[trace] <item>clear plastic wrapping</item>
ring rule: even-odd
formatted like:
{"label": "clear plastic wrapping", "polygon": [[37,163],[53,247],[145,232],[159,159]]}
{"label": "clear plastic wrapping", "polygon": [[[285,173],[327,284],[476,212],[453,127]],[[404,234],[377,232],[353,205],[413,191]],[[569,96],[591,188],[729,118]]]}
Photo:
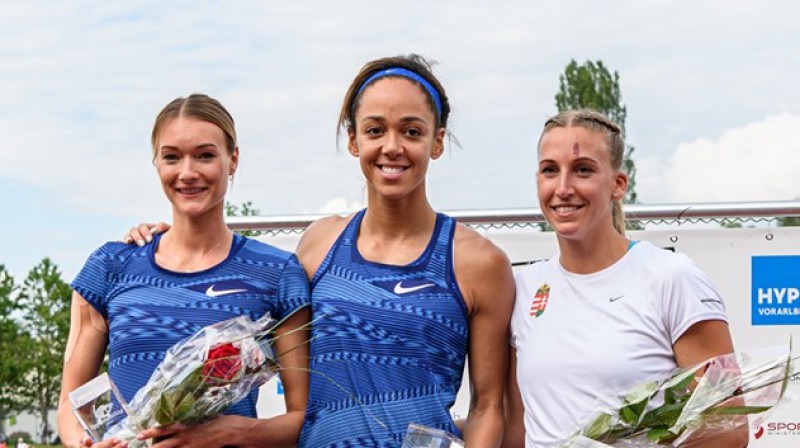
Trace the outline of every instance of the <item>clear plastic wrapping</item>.
{"label": "clear plastic wrapping", "polygon": [[[136,434],[147,428],[168,426],[174,424],[195,425],[219,415],[250,392],[273,377],[280,370],[269,337],[276,324],[274,320],[266,316],[254,322],[243,315],[235,318],[207,326],[170,348],[147,382],[127,404],[116,391],[111,380],[104,374],[69,394],[74,413],[93,441],[116,437],[128,441],[131,448],[147,445],[135,439]],[[112,407],[107,406],[110,401],[118,402]],[[120,417],[119,408],[125,411]]]}
{"label": "clear plastic wrapping", "polygon": [[453,435],[441,430],[432,428],[412,423],[408,427],[406,435],[403,441],[402,448],[464,448],[465,445],[463,441]]}
{"label": "clear plastic wrapping", "polygon": [[640,384],[627,392],[619,406],[594,413],[571,438],[560,446],[579,448],[625,447],[690,446],[709,438],[740,431],[746,436],[749,415],[768,412],[783,399],[790,378],[794,372],[790,344],[788,350],[785,346],[744,353],[718,356],[691,368],[679,369],[664,378]]}

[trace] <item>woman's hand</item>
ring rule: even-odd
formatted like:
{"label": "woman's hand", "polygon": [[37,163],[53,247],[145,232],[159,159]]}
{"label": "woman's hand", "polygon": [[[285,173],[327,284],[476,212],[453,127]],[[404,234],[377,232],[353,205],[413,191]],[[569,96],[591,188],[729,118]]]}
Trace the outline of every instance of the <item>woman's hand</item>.
{"label": "woman's hand", "polygon": [[151,242],[155,234],[165,232],[170,229],[170,225],[164,222],[160,222],[156,224],[150,223],[142,223],[135,227],[133,227],[123,236],[122,241],[129,244],[135,243],[140,247],[144,246],[147,243]]}
{"label": "woman's hand", "polygon": [[229,430],[232,425],[231,421],[236,420],[237,416],[221,416],[205,423],[191,426],[177,424],[164,427],[146,429],[137,435],[138,440],[155,439],[151,448],[218,448],[238,444],[232,439],[233,435]]}
{"label": "woman's hand", "polygon": [[111,438],[97,443],[93,443],[90,437],[83,435],[78,442],[68,443],[64,444],[66,448],[85,448],[89,447],[96,448],[127,448],[128,444],[120,439],[116,438]]}

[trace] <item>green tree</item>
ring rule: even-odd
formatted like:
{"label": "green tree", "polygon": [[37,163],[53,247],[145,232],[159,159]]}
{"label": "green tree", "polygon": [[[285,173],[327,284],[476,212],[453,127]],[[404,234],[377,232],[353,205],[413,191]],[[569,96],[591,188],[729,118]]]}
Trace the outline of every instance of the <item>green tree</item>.
{"label": "green tree", "polygon": [[22,327],[30,336],[24,348],[28,360],[26,380],[27,384],[25,394],[31,402],[32,409],[38,413],[42,426],[40,436],[42,440],[51,440],[53,433],[47,413],[57,406],[61,385],[62,361],[69,329],[71,294],[71,287],[62,280],[60,271],[49,258],[45,258],[30,271],[19,291],[19,303],[22,309]]}
{"label": "green tree", "polygon": [[720,223],[721,228],[725,228],[732,229],[743,228],[742,222],[741,221],[725,219]]}
{"label": "green tree", "polygon": [[0,434],[5,433],[4,423],[14,412],[24,409],[27,404],[21,394],[24,387],[25,370],[22,362],[24,357],[18,346],[24,335],[16,318],[19,308],[15,300],[17,286],[13,277],[7,270],[4,265],[0,264]]}
{"label": "green tree", "polygon": [[[557,108],[559,112],[570,109],[591,109],[602,113],[614,121],[622,128],[624,138],[626,128],[627,108],[622,102],[622,98],[619,80],[619,75],[615,70],[612,74],[600,59],[596,62],[588,61],[583,64],[579,64],[573,59],[567,66],[563,74],[559,76],[559,90],[555,97]],[[635,149],[630,145],[626,145],[622,167],[628,178],[628,187],[623,202],[633,204],[638,202],[636,190],[636,167],[632,155]],[[639,223],[628,222],[628,229],[639,230],[643,228]]]}
{"label": "green tree", "polygon": [[[777,226],[782,227],[800,226],[800,216],[788,216],[784,217],[777,218]],[[795,198],[796,201],[799,198]]]}
{"label": "green tree", "polygon": [[[238,217],[239,216],[243,217],[250,216],[257,216],[260,214],[260,210],[253,207],[252,201],[248,201],[244,202],[240,205],[236,205],[226,201],[225,204],[225,208],[226,216]],[[237,231],[240,235],[251,237],[262,235],[265,232],[259,231],[251,231]]]}

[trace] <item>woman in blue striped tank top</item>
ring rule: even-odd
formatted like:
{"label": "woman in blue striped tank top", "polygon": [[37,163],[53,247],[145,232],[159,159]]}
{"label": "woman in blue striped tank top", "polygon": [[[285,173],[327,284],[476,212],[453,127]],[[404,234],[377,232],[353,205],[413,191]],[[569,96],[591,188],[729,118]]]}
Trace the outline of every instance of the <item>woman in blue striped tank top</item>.
{"label": "woman in blue striped tank top", "polygon": [[[508,352],[508,327],[514,295],[513,275],[506,255],[484,237],[433,209],[427,198],[425,181],[429,163],[442,155],[450,108],[446,94],[423,57],[415,56],[382,58],[365,64],[348,89],[339,119],[340,130],[346,131],[348,152],[358,159],[367,184],[368,208],[347,217],[333,216],[319,220],[307,229],[296,251],[312,282],[312,338],[309,400],[299,446],[308,447],[400,447],[409,422],[440,428],[463,437],[468,446],[492,447],[500,444],[503,427],[503,394]],[[471,406],[466,422],[458,427],[449,413],[461,383],[466,358],[470,360]]]}

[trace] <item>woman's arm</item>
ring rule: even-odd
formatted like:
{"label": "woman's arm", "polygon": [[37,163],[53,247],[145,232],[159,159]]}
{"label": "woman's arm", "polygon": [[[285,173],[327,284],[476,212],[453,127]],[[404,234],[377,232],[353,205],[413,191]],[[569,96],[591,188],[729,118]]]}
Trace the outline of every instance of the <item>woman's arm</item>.
{"label": "woman's arm", "polygon": [[513,274],[507,256],[489,241],[471,230],[459,226],[456,236],[456,275],[469,311],[469,368],[472,393],[469,414],[463,430],[463,437],[468,447],[498,447],[502,440],[504,423],[503,412],[504,385],[507,378],[509,343],[509,324],[515,293]]}
{"label": "woman's arm", "polygon": [[[680,336],[673,346],[673,350],[677,364],[681,367],[691,367],[712,357],[733,352],[733,345],[727,323],[720,320],[709,320],[696,323]],[[734,430],[720,434],[714,434],[709,438],[691,446],[701,448],[734,448],[747,446],[749,441],[749,431],[747,418],[743,417],[740,425]]]}
{"label": "woman's arm", "polygon": [[524,405],[522,401],[516,373],[517,362],[516,349],[510,347],[509,359],[508,380],[506,384],[505,405],[505,429],[503,439],[502,448],[523,448],[525,441],[524,414]]}
{"label": "woman's arm", "polygon": [[691,367],[712,357],[733,352],[733,345],[727,323],[720,320],[709,320],[696,323],[680,336],[673,346],[673,350],[678,367]]}
{"label": "woman's arm", "polygon": [[[77,292],[73,292],[71,304],[71,321],[67,345],[65,351],[62,378],[62,386],[58,409],[58,425],[60,437],[66,448],[75,448],[92,445],[88,437],[72,412],[68,397],[70,392],[97,376],[106,352],[108,337],[108,325],[104,318]],[[120,447],[125,445],[114,439],[93,445],[98,448]]]}

